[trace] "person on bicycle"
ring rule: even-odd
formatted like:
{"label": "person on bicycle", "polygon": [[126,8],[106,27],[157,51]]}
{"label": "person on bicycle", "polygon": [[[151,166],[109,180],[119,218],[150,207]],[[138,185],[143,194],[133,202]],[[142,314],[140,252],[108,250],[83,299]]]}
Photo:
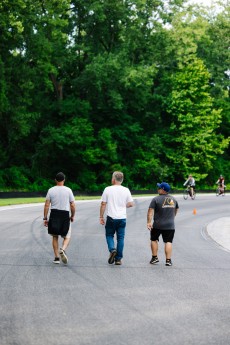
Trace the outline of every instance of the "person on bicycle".
{"label": "person on bicycle", "polygon": [[224,183],[225,181],[223,175],[220,175],[220,176],[217,181],[216,184],[218,184],[219,190],[219,195],[224,194],[224,190],[225,186]]}
{"label": "person on bicycle", "polygon": [[190,191],[190,195],[192,199],[193,198],[195,187],[195,179],[191,176],[193,175],[189,175],[188,178],[183,185],[188,187]]}

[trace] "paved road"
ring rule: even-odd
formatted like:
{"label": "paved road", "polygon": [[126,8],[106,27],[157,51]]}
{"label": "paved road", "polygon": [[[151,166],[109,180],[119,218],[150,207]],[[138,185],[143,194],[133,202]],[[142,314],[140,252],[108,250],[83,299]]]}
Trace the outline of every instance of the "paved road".
{"label": "paved road", "polygon": [[211,239],[206,230],[207,224],[218,218],[221,219],[229,215],[229,195],[219,198],[214,195],[199,195],[195,201],[189,200],[185,201],[178,195],[180,208],[177,218],[172,267],[165,267],[162,241],[160,243],[159,264],[154,266],[150,265],[149,233],[146,227],[146,213],[150,200],[146,198],[136,200],[136,207],[128,210],[128,219],[124,261],[121,267],[107,264],[108,255],[102,226],[98,224],[99,201],[77,203],[77,219],[73,226],[72,241],[68,251],[69,261],[68,266],[52,264],[53,255],[51,247],[51,240],[42,225],[42,205],[19,208],[0,209],[0,345],[140,345],[192,345],[196,344],[213,345],[229,344],[230,334],[229,326],[230,322],[230,252]]}

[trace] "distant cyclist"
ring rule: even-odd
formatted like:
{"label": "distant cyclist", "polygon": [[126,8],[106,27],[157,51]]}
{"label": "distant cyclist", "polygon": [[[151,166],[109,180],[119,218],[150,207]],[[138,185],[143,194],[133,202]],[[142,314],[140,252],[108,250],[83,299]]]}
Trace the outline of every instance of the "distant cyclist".
{"label": "distant cyclist", "polygon": [[193,175],[189,175],[188,178],[183,185],[189,187],[190,191],[190,195],[192,199],[194,195],[195,185],[195,179],[191,176]]}
{"label": "distant cyclist", "polygon": [[224,194],[224,192],[225,184],[224,186],[225,181],[223,175],[220,175],[220,176],[217,181],[216,184],[218,184],[219,190],[219,195]]}

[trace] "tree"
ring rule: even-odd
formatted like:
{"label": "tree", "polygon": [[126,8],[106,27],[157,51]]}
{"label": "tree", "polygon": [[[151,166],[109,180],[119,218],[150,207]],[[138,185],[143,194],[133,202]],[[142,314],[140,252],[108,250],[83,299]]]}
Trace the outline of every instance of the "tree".
{"label": "tree", "polygon": [[229,139],[225,139],[222,135],[216,133],[221,122],[221,110],[214,109],[213,104],[213,100],[210,95],[210,91],[209,82],[210,76],[202,61],[194,57],[190,62],[182,66],[176,74],[172,76],[172,91],[168,101],[168,111],[172,118],[170,129],[173,138],[171,148],[167,150],[167,155],[172,164],[177,166],[177,175],[178,177],[192,173],[198,180],[206,177],[212,168],[213,164],[216,159],[217,155],[223,154],[224,150],[229,145]]}

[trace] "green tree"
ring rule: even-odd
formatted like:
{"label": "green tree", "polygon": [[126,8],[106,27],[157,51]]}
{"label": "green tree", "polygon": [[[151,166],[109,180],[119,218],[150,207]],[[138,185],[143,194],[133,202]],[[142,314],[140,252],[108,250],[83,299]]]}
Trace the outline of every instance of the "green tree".
{"label": "green tree", "polygon": [[221,110],[214,109],[213,104],[213,100],[210,95],[210,88],[209,83],[210,75],[201,60],[194,58],[189,63],[184,65],[176,74],[172,76],[172,91],[168,101],[168,111],[172,118],[170,129],[170,134],[172,137],[171,148],[167,150],[167,155],[172,164],[177,166],[177,175],[178,177],[192,173],[198,179],[205,178],[212,168],[217,156],[223,154],[224,150],[229,145],[229,139],[224,139],[224,137],[216,132],[221,122]]}

